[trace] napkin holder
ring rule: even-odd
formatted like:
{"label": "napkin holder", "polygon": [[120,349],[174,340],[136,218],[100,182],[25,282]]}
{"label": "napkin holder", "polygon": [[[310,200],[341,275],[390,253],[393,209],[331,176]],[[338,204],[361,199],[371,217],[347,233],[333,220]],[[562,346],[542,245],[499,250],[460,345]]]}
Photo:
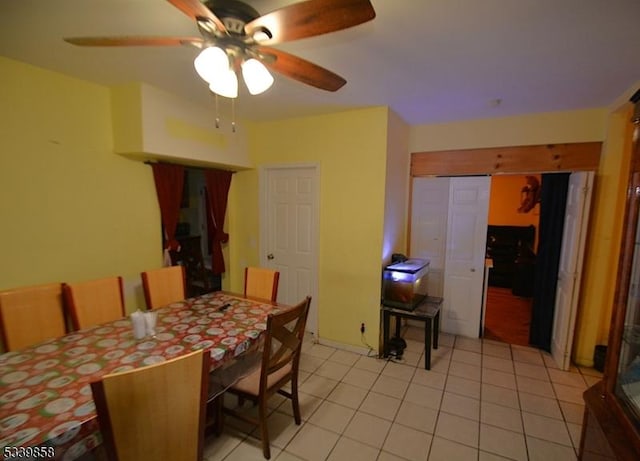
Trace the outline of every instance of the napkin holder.
{"label": "napkin holder", "polygon": [[130,315],[132,326],[133,331],[133,335],[135,339],[143,339],[146,335],[146,331],[147,329],[144,314],[139,310],[134,312]]}

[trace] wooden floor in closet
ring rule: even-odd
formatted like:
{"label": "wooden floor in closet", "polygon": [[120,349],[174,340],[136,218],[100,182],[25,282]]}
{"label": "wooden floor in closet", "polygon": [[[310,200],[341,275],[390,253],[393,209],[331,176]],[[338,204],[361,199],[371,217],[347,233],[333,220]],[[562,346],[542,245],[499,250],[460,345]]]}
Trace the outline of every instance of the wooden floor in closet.
{"label": "wooden floor in closet", "polygon": [[485,313],[484,334],[485,338],[523,346],[529,345],[529,331],[531,320],[531,316],[532,298],[528,298],[518,297],[513,295],[510,288],[493,287],[489,286],[487,293],[487,300]]}

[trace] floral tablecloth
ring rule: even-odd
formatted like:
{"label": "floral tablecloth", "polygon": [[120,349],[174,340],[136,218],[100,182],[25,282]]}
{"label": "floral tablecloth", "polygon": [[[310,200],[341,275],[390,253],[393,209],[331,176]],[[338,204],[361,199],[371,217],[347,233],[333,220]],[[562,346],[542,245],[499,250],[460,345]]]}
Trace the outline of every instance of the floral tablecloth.
{"label": "floral tablecloth", "polygon": [[128,370],[164,361],[198,349],[203,349],[211,353],[212,371],[245,352],[257,340],[265,328],[267,315],[279,309],[275,306],[220,291],[190,299],[156,310],[158,316],[155,336],[137,340],[133,338],[131,321],[127,318],[103,325],[71,333],[29,348],[0,355],[0,457],[14,452],[12,447],[47,447],[47,454],[55,453],[52,459],[73,460],[102,443],[89,383],[106,374]]}

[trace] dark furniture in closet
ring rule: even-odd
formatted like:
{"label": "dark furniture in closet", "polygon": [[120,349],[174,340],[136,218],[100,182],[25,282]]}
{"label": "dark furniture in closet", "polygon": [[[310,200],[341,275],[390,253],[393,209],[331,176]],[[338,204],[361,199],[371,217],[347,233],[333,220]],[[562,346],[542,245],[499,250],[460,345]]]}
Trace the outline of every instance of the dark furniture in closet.
{"label": "dark furniture in closet", "polygon": [[533,278],[535,263],[535,254],[533,250],[536,230],[534,226],[489,225],[487,232],[487,257],[493,259],[493,268],[490,270],[488,284],[496,287],[511,288],[514,295],[526,297],[532,296],[533,288]]}

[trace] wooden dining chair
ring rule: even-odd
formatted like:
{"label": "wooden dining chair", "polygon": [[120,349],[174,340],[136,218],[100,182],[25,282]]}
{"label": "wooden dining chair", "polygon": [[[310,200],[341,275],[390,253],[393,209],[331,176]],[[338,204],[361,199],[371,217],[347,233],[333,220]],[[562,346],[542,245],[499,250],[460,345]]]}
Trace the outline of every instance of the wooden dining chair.
{"label": "wooden dining chair", "polygon": [[13,351],[36,344],[54,338],[62,336],[66,333],[65,317],[62,296],[62,283],[52,283],[7,290],[0,292],[0,331],[5,351]]}
{"label": "wooden dining chair", "polygon": [[279,276],[279,272],[271,269],[255,267],[245,267],[245,274],[244,295],[271,301],[276,303],[278,288]]}
{"label": "wooden dining chair", "polygon": [[[223,395],[216,397],[212,405],[217,419],[216,426],[217,433],[222,431],[223,415],[230,415],[260,427],[264,458],[270,459],[270,450],[267,419],[268,414],[267,401],[273,394],[278,393],[291,399],[295,423],[301,425],[301,416],[298,395],[298,375],[300,355],[308,312],[312,298],[308,297],[303,301],[290,309],[268,316],[261,362],[260,367],[250,374],[242,378],[230,387],[226,392],[237,395],[241,399],[251,400],[258,405],[258,419],[253,418],[237,410],[223,406]],[[291,382],[291,390],[287,391],[282,387]]]}
{"label": "wooden dining chair", "polygon": [[178,265],[145,271],[141,273],[142,282],[146,304],[148,309],[153,309],[186,299],[185,282],[185,271],[183,266]]}
{"label": "wooden dining chair", "polygon": [[107,458],[114,461],[153,461],[162,460],[185,461],[201,461],[203,454],[205,411],[210,363],[209,354],[199,350],[183,356],[152,365],[124,372],[106,375],[101,380],[90,383]]}
{"label": "wooden dining chair", "polygon": [[122,277],[117,276],[76,283],[63,283],[64,300],[71,315],[72,324],[75,329],[84,329],[119,319],[125,317]]}

